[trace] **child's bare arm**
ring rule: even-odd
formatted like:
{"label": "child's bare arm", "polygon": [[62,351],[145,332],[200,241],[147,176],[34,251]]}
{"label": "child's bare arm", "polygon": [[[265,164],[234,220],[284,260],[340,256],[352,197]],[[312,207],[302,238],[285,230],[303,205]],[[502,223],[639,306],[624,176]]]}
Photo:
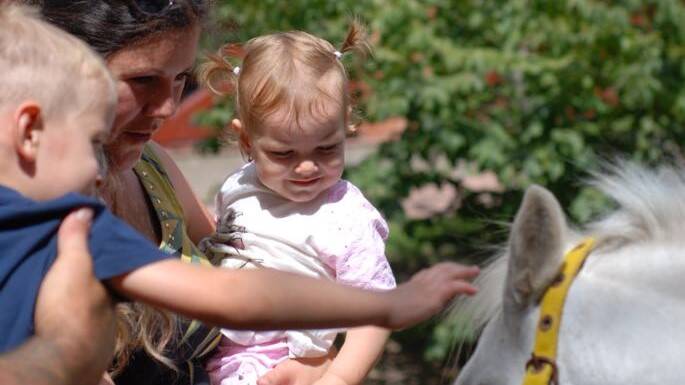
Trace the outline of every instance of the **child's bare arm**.
{"label": "child's bare arm", "polygon": [[110,284],[121,294],[130,298],[167,309],[207,323],[235,329],[290,329],[344,327],[372,325],[397,329],[408,327],[426,319],[441,310],[456,294],[472,294],[477,290],[466,281],[478,275],[478,269],[451,263],[440,264],[419,273],[409,282],[387,292],[374,292],[348,287],[330,282],[267,269],[237,271],[192,265],[173,260],[167,260],[148,265],[132,272],[110,280]]}
{"label": "child's bare arm", "polygon": [[320,379],[327,370],[338,353],[336,349],[332,347],[326,356],[320,357],[311,357],[292,359],[287,360],[281,363],[258,379],[256,385],[310,385]]}
{"label": "child's bare arm", "polygon": [[322,378],[315,382],[314,385],[356,385],[361,384],[373,367],[383,351],[387,339],[391,331],[387,329],[371,326],[353,328],[348,331],[343,345],[340,352]]}

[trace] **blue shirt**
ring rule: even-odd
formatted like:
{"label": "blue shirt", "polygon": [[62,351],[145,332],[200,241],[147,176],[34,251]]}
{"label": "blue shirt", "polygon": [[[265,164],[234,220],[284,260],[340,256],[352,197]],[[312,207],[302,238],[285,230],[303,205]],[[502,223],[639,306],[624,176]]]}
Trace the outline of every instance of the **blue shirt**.
{"label": "blue shirt", "polygon": [[57,255],[57,232],[62,219],[73,210],[82,207],[92,207],[94,214],[89,240],[89,248],[94,261],[95,276],[100,280],[106,280],[132,271],[143,266],[169,257],[144,237],[115,216],[95,199],[72,193],[54,200],[40,202],[32,200],[9,188],[0,186],[0,353],[15,348],[34,334],[34,310],[40,284]]}

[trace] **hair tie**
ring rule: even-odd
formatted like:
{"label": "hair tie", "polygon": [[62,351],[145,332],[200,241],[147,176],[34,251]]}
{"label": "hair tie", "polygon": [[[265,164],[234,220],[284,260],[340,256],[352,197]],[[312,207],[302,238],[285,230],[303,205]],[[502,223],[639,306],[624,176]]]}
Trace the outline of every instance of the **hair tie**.
{"label": "hair tie", "polygon": [[233,68],[233,71],[234,75],[238,76],[240,74],[241,68],[238,66],[237,66]]}
{"label": "hair tie", "polygon": [[342,52],[335,50],[337,51],[333,51],[335,52],[333,53],[335,57],[339,60],[342,58],[343,54]]}

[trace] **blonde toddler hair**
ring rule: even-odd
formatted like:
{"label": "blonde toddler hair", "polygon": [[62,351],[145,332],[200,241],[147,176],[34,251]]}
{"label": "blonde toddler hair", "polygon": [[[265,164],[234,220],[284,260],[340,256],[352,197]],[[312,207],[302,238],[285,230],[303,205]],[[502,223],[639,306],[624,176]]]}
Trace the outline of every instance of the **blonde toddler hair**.
{"label": "blonde toddler hair", "polygon": [[[365,58],[371,51],[365,27],[356,19],[351,23],[346,36],[339,49],[323,39],[301,31],[282,32],[253,38],[237,50],[235,44],[224,45],[217,54],[209,56],[208,61],[201,66],[199,77],[208,88],[218,95],[222,96],[234,94],[237,117],[241,120],[243,127],[249,132],[259,128],[266,118],[278,111],[285,110],[290,121],[299,124],[299,119],[302,114],[312,116],[323,111],[325,102],[337,104],[345,114],[345,122],[348,127],[352,127],[348,117],[352,102],[349,90],[348,74],[342,60],[343,55],[354,52]],[[244,55],[241,66],[233,66],[230,60],[239,55]]]}
{"label": "blonde toddler hair", "polygon": [[[103,60],[84,43],[77,38],[41,20],[37,11],[30,7],[17,5],[12,2],[0,1],[0,110],[9,109],[30,98],[40,104],[44,119],[62,119],[68,114],[84,111],[96,103],[108,103],[112,115],[116,104],[116,91],[115,84]],[[92,95],[102,95],[103,98],[96,98]]]}

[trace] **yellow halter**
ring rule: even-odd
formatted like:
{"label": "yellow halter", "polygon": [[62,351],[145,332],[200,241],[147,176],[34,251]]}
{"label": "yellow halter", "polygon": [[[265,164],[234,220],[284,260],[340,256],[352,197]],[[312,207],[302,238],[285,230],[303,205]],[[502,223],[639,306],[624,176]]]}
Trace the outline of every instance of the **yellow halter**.
{"label": "yellow halter", "polygon": [[588,238],[566,254],[558,275],[543,295],[540,307],[540,314],[532,356],[526,365],[526,371],[523,381],[523,385],[558,385],[558,374],[556,362],[558,336],[564,304],[568,291],[574,279],[594,246],[593,238]]}

